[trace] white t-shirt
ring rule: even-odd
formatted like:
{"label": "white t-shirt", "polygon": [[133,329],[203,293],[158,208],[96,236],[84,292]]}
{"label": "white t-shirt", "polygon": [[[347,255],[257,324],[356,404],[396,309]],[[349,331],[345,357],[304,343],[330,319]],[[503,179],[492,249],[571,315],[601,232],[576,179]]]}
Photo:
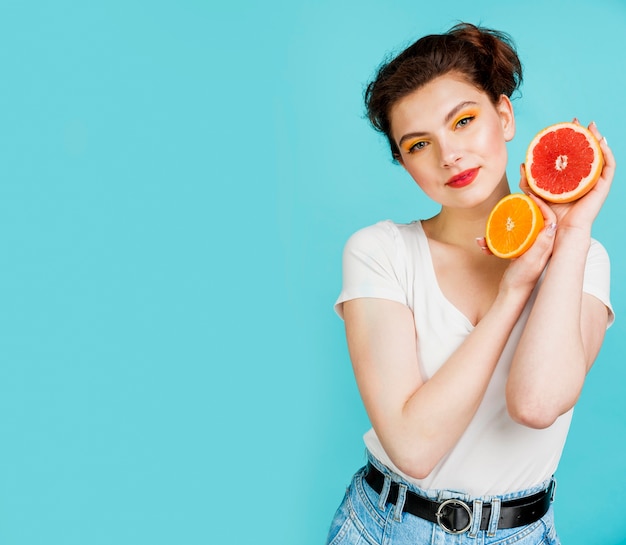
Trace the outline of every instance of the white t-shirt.
{"label": "white t-shirt", "polygon": [[[364,437],[367,448],[379,460],[393,471],[424,489],[447,489],[478,496],[495,495],[526,489],[549,479],[556,470],[570,425],[573,410],[563,415],[548,429],[537,430],[515,423],[508,415],[505,398],[505,385],[514,352],[535,297],[533,293],[513,330],[505,347],[477,413],[459,441],[426,478],[419,480],[402,473],[393,463],[384,450],[374,430],[370,429]],[[443,295],[437,282],[427,239],[420,222],[401,224],[384,221],[358,231],[346,243],[343,260],[343,288],[334,308],[342,318],[342,302],[363,297],[383,298],[399,302],[409,307],[413,313],[417,335],[418,360],[424,379],[429,379],[459,346],[473,329],[471,322]],[[583,291],[596,297],[608,307],[610,324],[615,320],[609,298],[610,268],[608,254],[599,242],[592,240],[585,271]],[[454,399],[441,400],[441,411],[454,404]]]}

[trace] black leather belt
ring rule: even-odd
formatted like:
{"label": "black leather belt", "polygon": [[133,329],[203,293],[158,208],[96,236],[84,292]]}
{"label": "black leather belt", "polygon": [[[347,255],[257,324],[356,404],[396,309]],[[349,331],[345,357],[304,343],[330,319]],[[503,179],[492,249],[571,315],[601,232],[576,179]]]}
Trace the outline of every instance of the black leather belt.
{"label": "black leather belt", "polygon": [[[437,524],[445,531],[452,534],[459,534],[469,531],[473,523],[473,506],[461,500],[455,499],[450,499],[442,501],[432,501],[407,489],[403,511]],[[528,525],[542,518],[547,512],[553,499],[554,481],[551,482],[547,489],[529,496],[514,499],[501,502],[500,514],[497,528],[511,528]],[[365,480],[379,495],[383,490],[385,475],[368,462]],[[492,509],[491,503],[483,503],[480,530],[488,530]],[[396,504],[400,485],[392,481],[386,503]]]}

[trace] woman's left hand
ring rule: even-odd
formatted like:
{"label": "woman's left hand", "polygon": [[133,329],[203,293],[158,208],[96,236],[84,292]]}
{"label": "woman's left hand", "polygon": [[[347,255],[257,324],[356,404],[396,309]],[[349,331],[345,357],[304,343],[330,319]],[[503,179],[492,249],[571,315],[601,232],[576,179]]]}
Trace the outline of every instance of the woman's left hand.
{"label": "woman's left hand", "polygon": [[[613,179],[616,165],[613,154],[606,141],[599,131],[594,121],[588,127],[599,142],[604,158],[604,164],[600,178],[591,190],[578,200],[568,203],[548,203],[554,212],[556,216],[559,229],[570,228],[583,229],[590,232],[592,224],[599,212],[609,192]],[[532,193],[526,178],[524,167],[522,173],[519,188],[526,193]],[[574,118],[575,123],[579,122]]]}

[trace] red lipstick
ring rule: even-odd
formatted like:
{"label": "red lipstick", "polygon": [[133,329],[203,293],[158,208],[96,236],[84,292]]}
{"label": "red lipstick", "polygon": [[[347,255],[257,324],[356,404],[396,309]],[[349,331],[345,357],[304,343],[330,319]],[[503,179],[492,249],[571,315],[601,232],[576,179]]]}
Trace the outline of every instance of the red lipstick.
{"label": "red lipstick", "polygon": [[461,188],[466,186],[472,183],[478,174],[479,168],[475,168],[473,169],[469,169],[454,176],[449,179],[446,183],[447,186],[454,188]]}

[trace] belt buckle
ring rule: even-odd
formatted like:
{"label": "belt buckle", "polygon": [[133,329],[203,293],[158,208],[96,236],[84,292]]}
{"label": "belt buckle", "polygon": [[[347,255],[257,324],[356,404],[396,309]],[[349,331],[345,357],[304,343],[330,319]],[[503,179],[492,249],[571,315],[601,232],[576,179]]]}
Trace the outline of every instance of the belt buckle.
{"label": "belt buckle", "polygon": [[[473,515],[472,511],[468,505],[460,500],[453,499],[449,499],[442,502],[439,506],[435,514],[436,515],[437,523],[441,529],[443,529],[446,533],[456,535],[465,533],[471,528],[473,521]],[[469,520],[467,524],[464,528],[458,530],[454,528],[449,528],[443,523],[445,522],[441,519],[447,515],[443,512],[446,507],[456,507],[459,506],[463,508],[467,514]]]}

